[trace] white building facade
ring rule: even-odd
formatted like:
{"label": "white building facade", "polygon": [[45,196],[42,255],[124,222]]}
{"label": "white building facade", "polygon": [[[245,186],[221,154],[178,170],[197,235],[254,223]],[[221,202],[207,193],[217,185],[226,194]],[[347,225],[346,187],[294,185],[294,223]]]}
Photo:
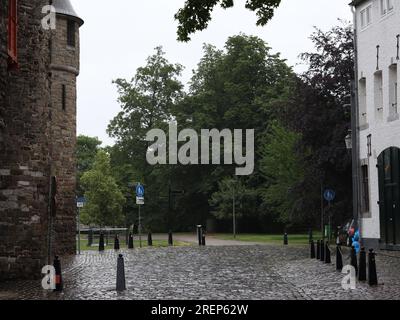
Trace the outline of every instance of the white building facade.
{"label": "white building facade", "polygon": [[379,247],[383,249],[400,249],[400,128],[398,82],[400,75],[400,0],[354,0],[356,31],[357,55],[358,113],[360,169],[360,227],[364,245],[368,247]]}

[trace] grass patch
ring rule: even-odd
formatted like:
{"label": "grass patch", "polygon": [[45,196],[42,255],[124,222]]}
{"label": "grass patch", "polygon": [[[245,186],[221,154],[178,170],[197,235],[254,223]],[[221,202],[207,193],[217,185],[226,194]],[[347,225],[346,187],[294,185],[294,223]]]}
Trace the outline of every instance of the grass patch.
{"label": "grass patch", "polygon": [[[273,244],[283,244],[283,235],[278,235],[256,234],[238,234],[235,240],[232,234],[215,234],[214,237],[218,239],[225,240],[234,240],[248,242],[270,243]],[[303,245],[309,245],[309,238],[308,234],[289,234],[288,236],[289,242],[289,246],[290,244]],[[313,239],[320,239],[321,233],[315,232],[317,233],[313,233]]]}

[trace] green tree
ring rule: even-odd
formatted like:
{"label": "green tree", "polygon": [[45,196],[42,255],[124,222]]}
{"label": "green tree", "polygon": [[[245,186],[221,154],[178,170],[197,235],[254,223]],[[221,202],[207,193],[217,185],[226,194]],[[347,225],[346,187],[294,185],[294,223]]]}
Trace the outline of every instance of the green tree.
{"label": "green tree", "polygon": [[[256,149],[261,144],[263,134],[271,120],[275,118],[276,110],[290,93],[289,84],[295,79],[292,71],[278,55],[271,53],[270,47],[260,38],[241,34],[228,39],[223,51],[209,45],[204,45],[204,54],[192,79],[189,93],[178,106],[175,115],[181,128],[188,127],[198,130],[209,128],[226,129],[254,129],[256,134],[255,141]],[[220,181],[233,176],[235,166],[215,166],[211,165],[181,169],[185,174],[176,173],[175,177],[183,182],[187,191],[183,200],[190,207],[189,213],[198,217],[202,217],[200,222],[204,223],[206,216],[212,212],[209,201],[214,193],[218,193]],[[251,193],[246,199],[244,217],[266,214],[266,209],[261,207],[262,199],[257,193],[258,186],[264,181],[259,171],[259,166],[257,158],[254,175],[242,178],[242,182]],[[191,183],[195,180],[196,184]]]}
{"label": "green tree", "polygon": [[[182,8],[176,13],[175,18],[179,22],[178,31],[178,40],[188,42],[192,33],[206,29],[212,18],[211,14],[214,8],[219,4],[222,8],[226,9],[234,6],[234,0],[187,0],[183,8]],[[258,18],[257,25],[264,26],[273,17],[274,11],[280,4],[281,0],[247,0],[245,6],[248,10],[255,11]]]}
{"label": "green tree", "polygon": [[297,207],[302,195],[296,192],[296,188],[303,182],[304,176],[304,163],[302,157],[298,155],[297,148],[301,138],[300,135],[285,128],[280,124],[276,122],[271,125],[269,132],[266,134],[265,141],[260,151],[261,157],[260,166],[260,170],[266,182],[263,188],[262,196],[267,206],[275,214],[279,221],[286,223],[292,223],[301,221],[302,213]]}
{"label": "green tree", "polygon": [[344,141],[350,127],[350,111],[343,107],[350,103],[350,82],[354,75],[354,58],[353,33],[351,24],[344,22],[325,32],[317,28],[310,38],[315,45],[315,51],[300,55],[309,66],[308,70],[303,74],[297,80],[291,91],[291,95],[282,111],[280,119],[286,127],[301,134],[300,148],[310,150],[306,159],[305,178],[301,188],[304,195],[302,199],[302,211],[314,215],[314,224],[320,224],[321,187],[335,189],[337,197],[331,209],[335,224],[340,225],[352,215],[352,186],[351,157],[346,149]]}
{"label": "green tree", "polygon": [[239,178],[225,178],[220,182],[218,184],[218,190],[211,196],[210,204],[213,208],[212,213],[219,219],[223,219],[231,217],[233,213],[233,201],[235,201],[236,213],[237,218],[243,217],[243,203],[248,191]]}
{"label": "green tree", "polygon": [[91,225],[99,225],[100,227],[109,226],[119,226],[123,224],[123,214],[122,209],[126,198],[124,197],[111,173],[110,158],[108,154],[105,151],[101,150],[96,154],[92,169],[84,173],[81,180],[82,185],[85,191],[85,195],[87,202],[82,211],[82,222]]}
{"label": "green tree", "polygon": [[84,192],[80,184],[80,180],[83,174],[87,171],[91,169],[96,155],[99,150],[102,143],[97,137],[91,137],[83,135],[79,135],[77,138],[77,152],[76,150],[77,158],[77,195],[81,196]]}
{"label": "green tree", "polygon": [[[143,208],[144,224],[152,225],[152,219],[156,219],[158,224],[166,225],[165,221],[168,208],[165,202],[165,189],[168,185],[169,172],[173,169],[168,166],[157,166],[153,167],[147,164],[146,155],[150,143],[144,140],[147,132],[152,129],[162,129],[168,133],[168,122],[173,120],[173,110],[176,105],[183,97],[183,84],[179,81],[183,67],[179,64],[172,64],[167,60],[161,47],[157,47],[154,54],[148,58],[145,66],[138,68],[134,77],[130,80],[118,79],[113,82],[118,86],[119,100],[122,110],[111,122],[108,127],[108,133],[111,137],[116,138],[117,142],[111,153],[113,165],[116,169],[119,182],[128,194],[134,191],[127,188],[127,183],[135,181],[143,183],[146,187],[146,204]],[[137,217],[135,207],[132,202],[128,201],[131,222],[137,222]]]}

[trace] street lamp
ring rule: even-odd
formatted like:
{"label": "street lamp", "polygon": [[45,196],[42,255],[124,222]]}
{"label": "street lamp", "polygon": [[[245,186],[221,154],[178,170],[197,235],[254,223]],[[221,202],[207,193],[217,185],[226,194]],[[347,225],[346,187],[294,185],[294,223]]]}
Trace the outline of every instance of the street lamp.
{"label": "street lamp", "polygon": [[352,132],[350,129],[349,132],[347,136],[345,138],[345,142],[347,150],[352,150]]}

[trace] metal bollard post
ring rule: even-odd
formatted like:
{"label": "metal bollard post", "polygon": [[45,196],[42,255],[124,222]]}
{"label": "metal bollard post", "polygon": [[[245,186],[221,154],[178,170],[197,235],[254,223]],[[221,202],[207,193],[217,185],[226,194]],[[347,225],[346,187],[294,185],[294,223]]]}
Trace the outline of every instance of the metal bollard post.
{"label": "metal bollard post", "polygon": [[117,273],[116,290],[117,292],[121,292],[126,290],[125,272],[124,263],[124,259],[122,254],[119,254],[118,260],[117,263]]}
{"label": "metal bollard post", "polygon": [[315,259],[315,245],[313,240],[311,240],[310,247],[311,254],[310,255],[311,259]]}
{"label": "metal bollard post", "polygon": [[337,246],[336,255],[336,267],[337,271],[339,271],[341,272],[343,268],[343,259],[341,250],[340,246]]}
{"label": "metal bollard post", "polygon": [[150,231],[148,234],[148,247],[152,247],[153,245],[152,234]]}
{"label": "metal bollard post", "polygon": [[128,249],[134,249],[134,240],[133,235],[131,232],[129,235],[128,245]]}
{"label": "metal bollard post", "polygon": [[202,229],[202,246],[206,246],[206,232],[204,226]]}
{"label": "metal bollard post", "polygon": [[373,249],[370,249],[369,251],[368,262],[368,282],[370,286],[373,286],[378,285],[377,273],[376,266],[375,254]]}
{"label": "metal bollard post", "polygon": [[360,252],[359,259],[359,269],[358,280],[361,281],[366,281],[367,279],[367,261],[366,252],[364,247],[362,247]]}
{"label": "metal bollard post", "polygon": [[330,264],[331,262],[331,252],[329,247],[329,243],[327,240],[325,247],[325,257],[324,261],[326,264]]}
{"label": "metal bollard post", "polygon": [[168,244],[169,246],[173,246],[173,236],[172,231],[169,231],[168,238]]}
{"label": "metal bollard post", "polygon": [[321,254],[320,244],[320,240],[317,240],[317,252],[316,259],[319,260],[320,260]]}
{"label": "metal bollard post", "polygon": [[199,246],[202,246],[202,225],[198,225],[196,226],[197,228],[197,232],[198,242]]}
{"label": "metal bollard post", "polygon": [[355,268],[356,272],[356,275],[358,275],[358,267],[357,256],[356,251],[354,247],[352,247],[351,254],[351,265]]}
{"label": "metal bollard post", "polygon": [[119,236],[117,233],[114,240],[114,250],[120,250],[120,247]]}
{"label": "metal bollard post", "polygon": [[54,265],[56,280],[55,278],[56,287],[55,292],[62,292],[63,290],[63,284],[61,268],[61,263],[58,256],[56,256],[54,260],[53,267]]}
{"label": "metal bollard post", "polygon": [[285,231],[284,236],[284,245],[287,246],[288,244],[288,235]]}
{"label": "metal bollard post", "polygon": [[323,240],[321,240],[321,247],[320,245],[321,252],[320,257],[320,261],[323,262],[325,261],[325,244]]}

